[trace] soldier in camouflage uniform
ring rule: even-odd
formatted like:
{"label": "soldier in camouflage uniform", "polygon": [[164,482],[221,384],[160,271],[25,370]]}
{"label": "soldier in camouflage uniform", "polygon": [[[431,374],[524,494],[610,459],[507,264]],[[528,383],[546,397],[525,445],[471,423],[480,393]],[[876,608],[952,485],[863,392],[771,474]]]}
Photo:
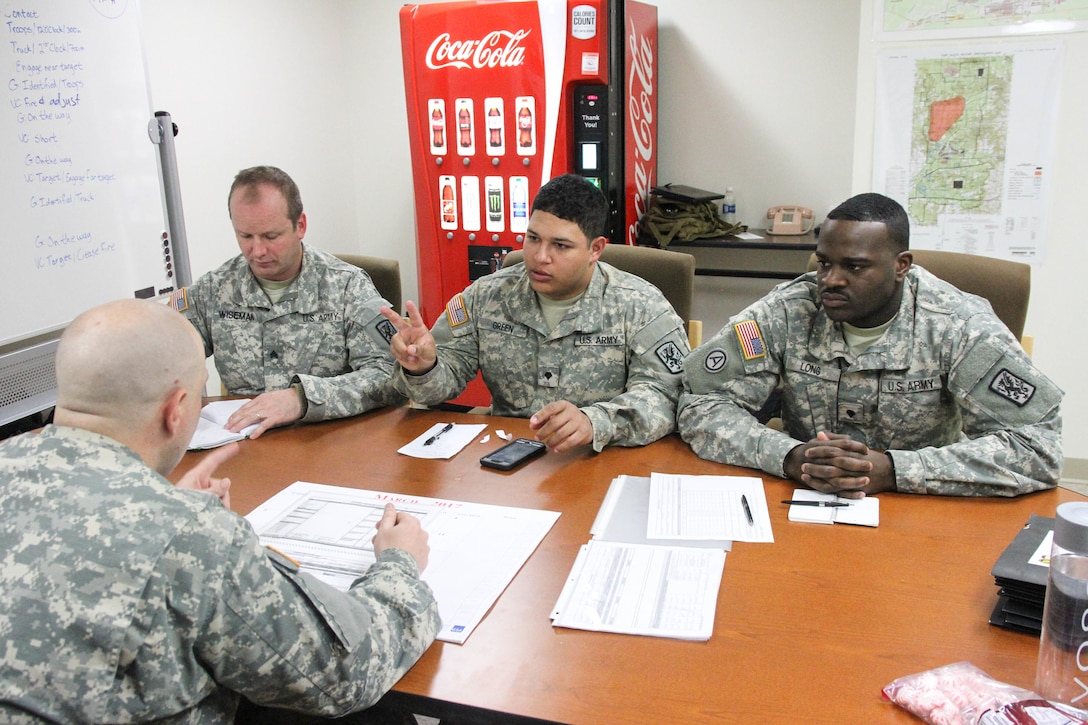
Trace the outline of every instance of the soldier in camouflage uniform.
{"label": "soldier in camouflage uniform", "polygon": [[212,451],[175,487],[163,477],[179,461],[196,426],[206,374],[200,338],[186,321],[163,305],[127,299],[89,311],[75,320],[63,334],[56,360],[58,395],[54,426],[0,443],[0,665],[0,720],[6,723],[231,723],[241,695],[256,703],[335,717],[365,708],[380,698],[431,644],[440,624],[431,589],[418,578],[428,556],[427,536],[415,519],[388,506],[373,541],[378,562],[345,593],[302,574],[292,562],[263,548],[245,520],[229,511],[229,481],[212,478],[214,467],[237,451],[237,445]]}
{"label": "soldier in camouflage uniform", "polygon": [[556,452],[591,443],[596,452],[608,445],[638,446],[657,440],[675,429],[675,411],[683,359],[689,350],[682,321],[658,289],[638,277],[597,261],[604,244],[608,205],[602,193],[583,178],[567,174],[547,182],[536,195],[524,246],[525,262],[481,278],[448,303],[446,312],[428,332],[414,304],[408,303],[409,322],[387,312],[399,331],[390,348],[402,367],[393,374],[396,384],[415,402],[430,406],[458,395],[479,370],[491,392],[493,414],[528,417],[537,437]]}
{"label": "soldier in camouflage uniform", "polygon": [[[817,243],[818,270],[782,285],[740,313],[687,359],[678,416],[680,434],[702,458],[763,470],[822,490],[852,497],[884,491],[972,496],[1012,496],[1057,485],[1062,466],[1060,390],[1036,368],[1007,327],[994,315],[987,300],[964,293],[911,263],[908,216],[899,204],[878,194],[862,194],[843,203],[827,216]],[[765,427],[759,420],[780,389],[784,432]]]}
{"label": "soldier in camouflage uniform", "polygon": [[225,427],[235,431],[257,423],[254,439],[269,428],[298,420],[313,421],[352,416],[377,407],[403,404],[406,400],[389,384],[394,365],[387,346],[394,330],[379,313],[387,304],[364,271],[302,243],[307,224],[297,186],[286,173],[273,167],[256,167],[238,172],[227,200],[241,254],[174,295],[174,307],[182,311],[202,335],[207,356],[214,354],[216,367],[229,394],[258,396],[235,413]]}

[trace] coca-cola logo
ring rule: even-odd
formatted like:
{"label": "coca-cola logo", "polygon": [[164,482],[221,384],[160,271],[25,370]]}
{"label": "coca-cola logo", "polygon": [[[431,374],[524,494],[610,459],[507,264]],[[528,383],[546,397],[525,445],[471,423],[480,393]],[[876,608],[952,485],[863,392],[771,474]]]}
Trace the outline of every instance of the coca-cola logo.
{"label": "coca-cola logo", "polygon": [[635,243],[653,181],[651,168],[654,157],[654,108],[654,50],[649,38],[638,34],[635,25],[631,23],[627,41],[630,60],[628,111],[630,134],[634,147],[635,215],[628,225],[627,234],[629,244]]}
{"label": "coca-cola logo", "polygon": [[438,35],[427,49],[426,64],[431,69],[452,67],[465,69],[472,68],[518,67],[524,63],[525,51],[520,42],[530,35],[531,31],[522,29],[517,31],[496,30],[488,33],[482,38],[477,40],[453,40],[449,32]]}

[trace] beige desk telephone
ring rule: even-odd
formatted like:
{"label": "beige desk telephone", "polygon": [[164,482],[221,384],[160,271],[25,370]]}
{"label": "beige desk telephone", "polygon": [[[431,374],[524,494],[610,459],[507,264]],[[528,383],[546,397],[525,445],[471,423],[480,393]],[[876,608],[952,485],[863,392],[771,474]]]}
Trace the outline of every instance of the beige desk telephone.
{"label": "beige desk telephone", "polygon": [[811,209],[799,206],[783,205],[770,207],[767,212],[768,222],[766,232],[773,235],[804,235],[811,231],[814,225],[814,215]]}

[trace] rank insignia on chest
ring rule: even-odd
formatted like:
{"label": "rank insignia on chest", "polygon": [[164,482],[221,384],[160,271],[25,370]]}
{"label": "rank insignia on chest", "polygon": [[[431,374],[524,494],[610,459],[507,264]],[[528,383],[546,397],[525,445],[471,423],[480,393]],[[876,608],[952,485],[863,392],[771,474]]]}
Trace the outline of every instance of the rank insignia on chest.
{"label": "rank insignia on chest", "polygon": [[446,312],[449,324],[452,328],[468,322],[469,318],[462,294],[459,294],[447,303]]}
{"label": "rank insignia on chest", "polygon": [[750,360],[766,356],[766,348],[758,324],[755,320],[746,320],[733,325],[745,360]]}

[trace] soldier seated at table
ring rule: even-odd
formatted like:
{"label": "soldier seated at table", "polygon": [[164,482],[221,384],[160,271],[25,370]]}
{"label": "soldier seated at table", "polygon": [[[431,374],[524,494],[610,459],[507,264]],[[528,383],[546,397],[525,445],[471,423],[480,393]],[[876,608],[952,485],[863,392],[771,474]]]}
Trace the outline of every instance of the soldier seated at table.
{"label": "soldier seated at table", "polygon": [[257,396],[234,413],[225,425],[232,432],[256,424],[252,439],[273,427],[301,420],[310,422],[356,415],[378,407],[403,404],[406,399],[391,386],[390,377],[395,365],[387,346],[393,331],[379,313],[387,305],[365,272],[303,242],[308,225],[298,187],[288,174],[275,167],[259,166],[239,171],[228,194],[228,210],[241,254],[174,294],[174,306],[186,315],[203,338],[206,354],[215,356],[216,367],[228,394]]}
{"label": "soldier seated at table", "polygon": [[[1061,390],[1039,371],[985,299],[963,292],[911,263],[908,216],[898,202],[869,192],[849,199],[828,214],[817,241],[818,270],[779,286],[739,314],[687,358],[678,415],[680,435],[705,459],[757,469],[850,498],[886,491],[972,496],[1011,496],[1056,486],[1062,469]],[[765,426],[758,417],[779,392],[784,432]]]}
{"label": "soldier seated at table", "polygon": [[562,175],[543,185],[535,197],[524,244],[524,262],[479,279],[451,300],[431,330],[427,329],[414,303],[407,302],[408,321],[388,309],[382,312],[398,329],[390,348],[400,367],[392,375],[398,389],[418,404],[433,405],[458,396],[479,370],[492,395],[493,414],[528,418],[537,438],[555,452],[590,444],[596,452],[608,445],[635,446],[650,443],[675,430],[675,409],[684,357],[689,351],[683,322],[657,288],[640,278],[597,260],[607,241],[608,202],[602,192],[582,176]]}

